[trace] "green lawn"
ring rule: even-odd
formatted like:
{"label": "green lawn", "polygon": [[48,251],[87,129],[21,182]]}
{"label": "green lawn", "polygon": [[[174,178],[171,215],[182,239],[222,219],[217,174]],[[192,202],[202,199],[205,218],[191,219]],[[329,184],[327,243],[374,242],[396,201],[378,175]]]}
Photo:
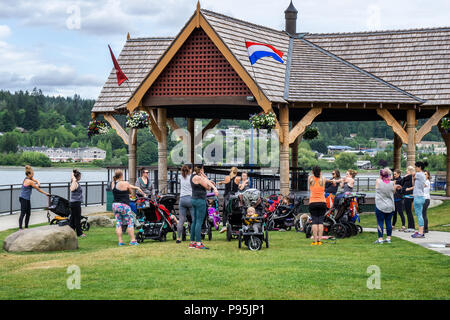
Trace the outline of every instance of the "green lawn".
{"label": "green lawn", "polygon": [[[375,245],[371,243],[376,239],[375,233],[364,233],[355,237],[327,243],[320,247],[312,246],[303,233],[289,232],[270,232],[270,248],[264,248],[258,252],[251,252],[245,247],[238,249],[237,239],[227,243],[224,234],[213,233],[213,240],[206,244],[212,249],[203,251],[187,248],[187,243],[177,244],[173,241],[162,243],[148,240],[137,247],[118,247],[113,228],[91,228],[86,239],[79,240],[79,250],[74,252],[14,254],[0,251],[0,299],[233,299],[450,299],[450,258],[417,245],[396,238],[392,244]],[[67,267],[74,264],[81,268],[81,290],[67,290],[66,283],[68,276]],[[366,284],[369,276],[366,269],[372,265],[378,266],[381,271],[381,289],[368,289]],[[0,232],[1,241],[13,231]]]}
{"label": "green lawn", "polygon": [[[450,224],[450,201],[444,201],[441,205],[431,208],[427,210],[427,214],[429,222],[429,230],[438,231],[443,231],[450,232],[450,226],[444,226]],[[361,226],[366,227],[377,228],[377,223],[376,218],[374,213],[368,213],[366,214],[362,214],[361,219]],[[398,215],[396,228],[401,228],[401,220]],[[417,228],[417,219],[413,209],[413,214],[415,222]],[[407,224],[406,216],[406,212],[404,212],[406,222]]]}

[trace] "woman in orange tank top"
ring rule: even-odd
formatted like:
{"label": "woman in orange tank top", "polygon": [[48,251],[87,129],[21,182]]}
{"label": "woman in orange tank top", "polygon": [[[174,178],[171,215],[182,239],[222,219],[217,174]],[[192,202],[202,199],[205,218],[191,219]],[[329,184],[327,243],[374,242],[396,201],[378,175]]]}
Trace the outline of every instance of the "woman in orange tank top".
{"label": "woman in orange tank top", "polygon": [[308,177],[308,182],[310,190],[309,207],[309,211],[311,215],[312,219],[312,225],[313,241],[312,245],[322,245],[321,241],[323,233],[323,226],[324,216],[327,209],[325,195],[325,187],[326,179],[321,176],[321,169],[318,165],[313,168],[313,176]]}

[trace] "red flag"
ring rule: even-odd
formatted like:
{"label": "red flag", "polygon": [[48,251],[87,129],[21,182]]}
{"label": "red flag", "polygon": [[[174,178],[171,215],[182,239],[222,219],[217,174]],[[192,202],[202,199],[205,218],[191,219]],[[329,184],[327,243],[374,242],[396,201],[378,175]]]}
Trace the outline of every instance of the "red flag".
{"label": "red flag", "polygon": [[124,81],[128,80],[128,79],[124,73],[122,71],[109,45],[108,45],[111,55],[116,73],[118,84],[119,87]]}

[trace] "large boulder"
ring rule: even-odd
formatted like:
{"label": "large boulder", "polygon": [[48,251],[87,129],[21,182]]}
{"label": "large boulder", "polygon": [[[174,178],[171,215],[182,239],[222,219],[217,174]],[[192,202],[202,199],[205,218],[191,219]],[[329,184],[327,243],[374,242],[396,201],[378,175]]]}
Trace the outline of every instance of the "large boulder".
{"label": "large boulder", "polygon": [[37,251],[39,252],[50,251],[74,250],[78,249],[78,240],[75,231],[69,226],[65,226],[61,227],[57,225],[48,225],[50,226],[45,226],[27,229],[13,233],[4,240],[3,249],[9,252],[32,252]]}
{"label": "large boulder", "polygon": [[98,216],[89,216],[88,219],[90,226],[105,227],[113,227],[114,225],[114,220],[111,219],[106,216],[100,216],[102,215]]}

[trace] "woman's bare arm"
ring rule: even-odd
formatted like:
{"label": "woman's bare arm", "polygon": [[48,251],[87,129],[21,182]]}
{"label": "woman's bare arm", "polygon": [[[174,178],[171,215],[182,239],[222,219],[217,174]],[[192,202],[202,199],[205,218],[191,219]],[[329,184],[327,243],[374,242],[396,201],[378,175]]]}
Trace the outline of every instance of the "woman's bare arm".
{"label": "woman's bare arm", "polygon": [[44,191],[38,186],[36,184],[33,180],[29,180],[31,181],[30,184],[31,186],[43,194],[47,196],[50,196],[50,194]]}

